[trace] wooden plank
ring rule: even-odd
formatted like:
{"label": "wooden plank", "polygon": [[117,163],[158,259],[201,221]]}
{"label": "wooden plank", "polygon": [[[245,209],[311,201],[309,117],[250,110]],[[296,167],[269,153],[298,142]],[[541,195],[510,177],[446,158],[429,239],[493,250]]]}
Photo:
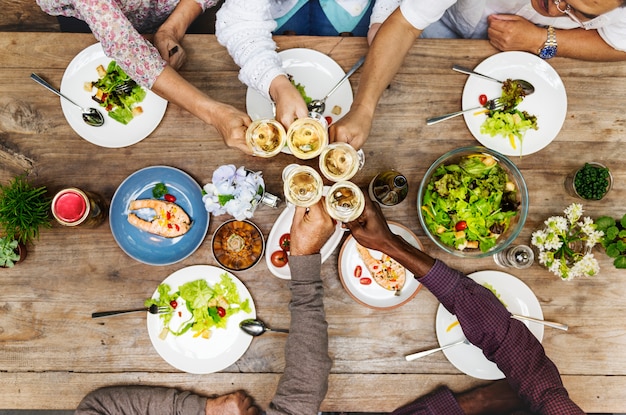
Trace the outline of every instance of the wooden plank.
{"label": "wooden plank", "polygon": [[45,13],[41,9],[34,0],[14,0],[10,1],[2,1],[0,5],[2,12],[0,15],[0,32],[19,31],[46,32],[59,31],[59,25],[56,18]]}
{"label": "wooden plank", "polygon": [[[271,400],[281,374],[240,374],[218,373],[203,376],[168,373],[137,372],[133,373],[89,373],[53,372],[17,374],[0,372],[0,409],[26,409],[73,410],[87,393],[100,387],[115,385],[142,385],[163,386],[192,391],[201,395],[210,396],[244,390],[254,398],[257,405],[265,409]],[[455,392],[463,392],[486,383],[477,382],[463,375],[411,375],[363,374],[358,376],[346,374],[330,374],[329,389],[321,408],[322,411],[337,412],[389,412],[445,385]],[[623,377],[597,376],[572,376],[563,376],[564,383],[574,401],[587,413],[615,413],[623,410]],[[212,380],[206,383],[207,376]]]}

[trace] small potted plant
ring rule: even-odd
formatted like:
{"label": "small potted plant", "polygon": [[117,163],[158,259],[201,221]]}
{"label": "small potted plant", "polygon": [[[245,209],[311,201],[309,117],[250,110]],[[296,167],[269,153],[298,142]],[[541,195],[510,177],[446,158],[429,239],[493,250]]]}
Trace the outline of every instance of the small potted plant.
{"label": "small potted plant", "polygon": [[10,268],[14,266],[18,261],[23,261],[26,255],[26,249],[24,245],[20,244],[17,240],[7,237],[0,237],[0,267],[5,268]]}
{"label": "small potted plant", "polygon": [[604,236],[600,242],[603,247],[607,256],[614,259],[613,265],[619,269],[626,269],[626,214],[618,221],[609,216],[605,216],[599,217],[596,221],[598,229],[604,232]]}
{"label": "small potted plant", "polygon": [[5,185],[0,185],[0,228],[5,236],[10,240],[16,240],[20,243],[25,245],[37,239],[41,228],[47,228],[51,227],[51,223],[49,214],[51,201],[46,195],[46,186],[34,187],[26,180],[25,176],[21,175],[16,177]]}

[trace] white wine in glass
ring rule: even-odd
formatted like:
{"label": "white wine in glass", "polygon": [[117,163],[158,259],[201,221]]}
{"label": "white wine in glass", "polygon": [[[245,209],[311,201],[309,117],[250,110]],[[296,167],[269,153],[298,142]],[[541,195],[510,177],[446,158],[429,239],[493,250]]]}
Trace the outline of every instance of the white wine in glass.
{"label": "white wine in glass", "polygon": [[271,157],[276,155],[285,147],[287,135],[285,129],[279,122],[274,119],[260,119],[253,122],[246,131],[246,143],[255,156],[264,157]]}
{"label": "white wine in glass", "polygon": [[352,182],[346,181],[342,181],[336,183],[329,189],[325,199],[326,208],[329,215],[336,220],[342,222],[349,222],[358,218],[363,212],[365,205],[364,195],[360,188]]}
{"label": "white wine in glass", "polygon": [[309,166],[291,165],[286,167],[283,172],[284,188],[285,197],[287,201],[297,206],[306,207],[312,206],[321,199],[323,190],[323,182],[321,177],[318,172]]}
{"label": "white wine in glass", "polygon": [[325,177],[333,182],[346,181],[352,178],[357,172],[361,165],[361,159],[358,153],[350,144],[343,142],[334,142],[325,147],[320,155],[319,162],[320,170]]}
{"label": "white wine in glass", "polygon": [[327,124],[325,120],[312,114],[310,117],[297,119],[290,126],[287,132],[287,144],[293,155],[300,159],[311,159],[319,155],[328,144],[328,137]]}

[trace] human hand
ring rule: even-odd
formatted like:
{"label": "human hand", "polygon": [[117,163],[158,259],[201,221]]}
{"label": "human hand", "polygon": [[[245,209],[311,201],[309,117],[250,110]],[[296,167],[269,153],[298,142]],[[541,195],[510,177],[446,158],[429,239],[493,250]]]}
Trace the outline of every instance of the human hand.
{"label": "human hand", "polygon": [[276,118],[287,130],[296,118],[306,118],[309,112],[304,100],[299,92],[287,77],[282,75],[275,77],[270,86],[270,95],[275,103],[276,107]]}
{"label": "human hand", "polygon": [[183,38],[178,38],[167,26],[163,25],[157,30],[154,36],[154,44],[162,57],[170,66],[176,70],[180,69],[186,60],[186,53],[180,42]]}
{"label": "human hand", "polygon": [[353,107],[345,116],[338,121],[332,124],[329,129],[329,138],[330,142],[334,142],[339,141],[346,142],[358,150],[363,146],[370,132],[372,123],[372,116],[358,109]]}
{"label": "human hand", "polygon": [[239,391],[229,394],[220,396],[216,398],[208,398],[205,410],[205,415],[256,415],[260,413],[259,409],[254,405],[251,397],[241,391]]}
{"label": "human hand", "polygon": [[325,210],[322,198],[317,204],[308,208],[296,207],[290,233],[290,255],[309,255],[319,253],[323,246],[334,232],[335,228],[335,223]]}
{"label": "human hand", "polygon": [[365,247],[381,251],[386,251],[396,237],[391,231],[378,203],[371,200],[369,196],[365,196],[365,207],[363,212],[360,217],[353,221],[346,224],[352,235],[359,244]]}
{"label": "human hand", "polygon": [[488,37],[491,44],[498,49],[502,51],[525,51],[537,55],[537,51],[542,48],[546,40],[547,35],[546,30],[537,26],[533,23],[517,15],[500,14],[488,15]]}
{"label": "human hand", "polygon": [[222,137],[226,145],[232,148],[237,148],[247,154],[252,154],[252,150],[246,145],[245,136],[248,126],[252,123],[248,115],[227,104],[215,101],[211,113],[211,123],[218,131]]}

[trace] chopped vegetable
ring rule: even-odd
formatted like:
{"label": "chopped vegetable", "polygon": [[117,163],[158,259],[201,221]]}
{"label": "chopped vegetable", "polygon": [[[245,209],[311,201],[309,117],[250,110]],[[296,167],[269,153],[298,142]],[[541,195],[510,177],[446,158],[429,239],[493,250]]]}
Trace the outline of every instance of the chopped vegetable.
{"label": "chopped vegetable", "polygon": [[574,187],[577,194],[582,198],[588,200],[599,200],[603,198],[608,191],[609,181],[609,169],[605,167],[585,163],[583,167],[577,171],[574,177]]}
{"label": "chopped vegetable", "polygon": [[462,157],[458,164],[441,165],[435,171],[426,187],[421,208],[425,224],[431,233],[439,238],[443,244],[462,250],[479,249],[483,252],[487,252],[496,245],[498,239],[509,227],[511,219],[517,215],[518,206],[516,185],[510,181],[506,172],[493,157],[483,154],[473,154]]}
{"label": "chopped vegetable", "polygon": [[501,107],[497,109],[487,111],[487,117],[480,128],[481,134],[487,134],[493,137],[499,135],[509,139],[512,148],[516,150],[515,138],[521,142],[526,131],[530,129],[538,130],[537,117],[525,111],[520,111],[516,108],[522,101],[525,95],[521,86],[509,79],[503,82],[502,93],[500,100]]}
{"label": "chopped vegetable", "polygon": [[[104,107],[111,118],[123,124],[127,124],[136,116],[141,114],[143,110],[138,104],[143,101],[146,95],[146,91],[127,75],[115,61],[111,61],[105,70],[101,64],[97,69],[99,79],[91,84],[91,88],[88,88],[89,92],[95,87],[96,91],[92,98],[102,107]],[[119,91],[115,88],[128,84],[129,90]]]}
{"label": "chopped vegetable", "polygon": [[[248,313],[252,311],[248,299],[242,301],[234,281],[224,272],[220,277],[220,281],[210,287],[205,279],[200,279],[188,282],[178,287],[178,291],[172,292],[169,284],[160,284],[157,289],[158,297],[147,299],[144,306],[148,307],[153,304],[169,307],[171,312],[158,314],[164,323],[164,329],[176,336],[180,336],[191,330],[193,337],[209,338],[213,329],[226,328],[229,317],[241,311]],[[182,300],[191,317],[181,323],[178,327],[171,327],[172,318],[175,314],[173,304],[179,306]]]}

